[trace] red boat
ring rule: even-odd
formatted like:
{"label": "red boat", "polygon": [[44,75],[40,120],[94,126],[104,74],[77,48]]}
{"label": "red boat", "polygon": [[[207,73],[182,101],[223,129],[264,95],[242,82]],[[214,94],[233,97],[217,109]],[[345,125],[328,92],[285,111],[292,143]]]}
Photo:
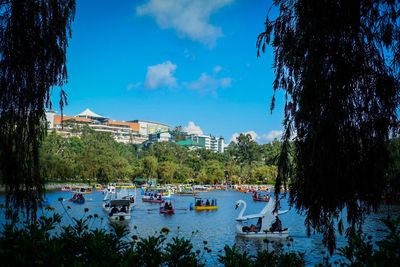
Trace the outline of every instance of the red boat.
{"label": "red boat", "polygon": [[265,202],[269,202],[270,198],[270,196],[268,195],[264,195],[262,198],[260,194],[257,196],[257,192],[255,192],[253,196],[253,200],[256,201]]}
{"label": "red boat", "polygon": [[161,206],[160,209],[160,213],[167,214],[174,214],[175,210],[175,208],[173,204],[172,206],[172,201],[168,202],[165,202],[164,206]]}
{"label": "red boat", "polygon": [[144,202],[155,203],[164,203],[165,200],[163,199],[147,198],[142,198],[143,203]]}
{"label": "red boat", "polygon": [[175,210],[176,209],[165,209],[164,207],[160,207],[160,213],[169,214],[174,214]]}

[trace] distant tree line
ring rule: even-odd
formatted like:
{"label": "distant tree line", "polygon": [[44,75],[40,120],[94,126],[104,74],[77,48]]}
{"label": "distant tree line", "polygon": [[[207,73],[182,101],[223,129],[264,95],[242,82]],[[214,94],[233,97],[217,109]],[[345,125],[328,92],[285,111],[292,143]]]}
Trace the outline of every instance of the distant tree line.
{"label": "distant tree line", "polygon": [[[88,128],[82,131],[81,137],[63,137],[55,132],[50,132],[45,138],[40,150],[40,159],[41,173],[47,181],[87,181],[105,183],[119,181],[131,181],[136,178],[156,178],[159,183],[185,183],[208,184],[221,183],[226,180],[232,183],[271,183],[275,180],[277,172],[277,162],[281,144],[278,140],[267,144],[259,145],[248,135],[241,134],[237,139],[236,143],[232,142],[226,149],[224,153],[218,153],[204,149],[190,150],[174,143],[162,142],[147,146],[119,143],[115,141],[109,133],[96,132]],[[183,135],[178,131],[178,135]]]}

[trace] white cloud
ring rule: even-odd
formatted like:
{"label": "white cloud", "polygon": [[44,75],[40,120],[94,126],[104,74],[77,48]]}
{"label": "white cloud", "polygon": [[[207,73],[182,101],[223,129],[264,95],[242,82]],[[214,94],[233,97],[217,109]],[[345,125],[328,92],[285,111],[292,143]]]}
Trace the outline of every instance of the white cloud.
{"label": "white cloud", "polygon": [[[249,131],[242,134],[250,134],[253,140],[259,143],[264,143],[272,141],[276,138],[278,139],[282,136],[283,132],[278,130],[273,130],[266,134],[264,134],[260,137],[255,131]],[[230,142],[238,143],[236,138],[241,134],[237,133],[234,133],[230,139],[229,143]]]}
{"label": "white cloud", "polygon": [[154,18],[158,26],[162,29],[174,29],[180,38],[188,37],[193,41],[202,43],[207,45],[210,47],[214,47],[217,39],[223,36],[222,29],[209,23],[211,14],[216,12],[221,8],[233,2],[235,0],[148,0],[147,2],[137,7],[136,12],[138,16],[150,16]]}
{"label": "white cloud", "polygon": [[196,126],[194,122],[190,121],[188,124],[188,126],[183,128],[183,131],[189,134],[193,134],[202,135],[203,133],[203,132],[200,127],[201,126]]}
{"label": "white cloud", "polygon": [[275,130],[273,130],[269,132],[270,133],[265,134],[262,136],[262,140],[267,141],[273,141],[275,139],[280,139],[281,135],[282,137],[283,131]]}
{"label": "white cloud", "polygon": [[[252,138],[252,140],[257,141],[260,139],[259,135],[254,131],[249,131],[242,134],[248,135],[249,133]],[[237,136],[238,138],[240,134],[238,133],[234,133],[230,139],[229,143],[230,142],[238,143],[237,142]]]}
{"label": "white cloud", "polygon": [[220,66],[216,66],[216,68],[215,66],[213,70],[214,74],[215,74],[219,73],[222,69],[222,67]]}
{"label": "white cloud", "polygon": [[176,77],[174,79],[173,74],[177,67],[177,65],[173,64],[169,61],[164,62],[164,63],[148,67],[145,83],[144,84],[145,88],[150,89],[156,89],[162,87],[173,87],[177,85]]}
{"label": "white cloud", "polygon": [[231,86],[232,79],[228,77],[222,78],[217,78],[216,75],[222,68],[223,67],[217,66],[214,69],[214,73],[213,75],[209,75],[206,73],[202,73],[200,77],[196,80],[189,82],[184,82],[183,85],[190,89],[197,90],[200,92],[205,93],[210,93],[214,95],[215,96],[217,95],[216,90],[220,88],[226,88]]}
{"label": "white cloud", "polygon": [[129,91],[135,86],[132,84],[128,84],[126,90]]}
{"label": "white cloud", "polygon": [[129,91],[133,89],[135,86],[136,88],[141,86],[142,84],[143,83],[139,82],[135,84],[128,84],[126,89],[128,90],[126,91]]}

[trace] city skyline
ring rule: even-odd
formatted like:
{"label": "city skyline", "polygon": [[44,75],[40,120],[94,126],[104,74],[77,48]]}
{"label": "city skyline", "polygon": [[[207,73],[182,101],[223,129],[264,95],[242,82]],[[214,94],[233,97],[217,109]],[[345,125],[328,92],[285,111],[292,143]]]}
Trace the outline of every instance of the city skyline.
{"label": "city skyline", "polygon": [[[272,2],[258,1],[223,0],[217,1],[147,0],[145,1],[126,1],[117,4],[106,1],[77,1],[77,12],[72,28],[72,37],[67,53],[68,75],[68,83],[64,88],[67,92],[69,105],[64,108],[64,114],[75,115],[88,108],[102,115],[120,121],[128,121],[137,119],[161,122],[171,125],[200,130],[205,134],[211,133],[216,136],[223,136],[228,143],[242,132],[251,134],[258,143],[270,142],[282,132],[283,96],[281,92],[277,93],[276,107],[271,116],[269,108],[273,93],[272,86],[274,75],[272,67],[273,59],[272,50],[267,47],[266,52],[257,59],[256,38],[264,29],[265,17]],[[58,92],[56,87],[52,93],[53,109],[60,114]],[[170,4],[169,8],[162,4],[166,1]]]}

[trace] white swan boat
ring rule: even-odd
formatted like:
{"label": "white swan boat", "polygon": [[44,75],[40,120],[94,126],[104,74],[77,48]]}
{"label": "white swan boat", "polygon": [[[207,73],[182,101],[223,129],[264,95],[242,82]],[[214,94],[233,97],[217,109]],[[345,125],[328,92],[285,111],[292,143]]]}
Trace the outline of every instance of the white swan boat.
{"label": "white swan boat", "polygon": [[130,219],[131,217],[130,212],[132,208],[132,206],[129,200],[127,199],[120,199],[116,200],[111,200],[110,203],[111,205],[111,209],[109,213],[109,219],[112,221],[125,221]]}
{"label": "white swan boat", "polygon": [[112,185],[108,185],[108,187],[106,189],[106,194],[103,200],[103,205],[102,203],[103,208],[105,211],[109,211],[111,208],[110,201],[114,199],[115,199],[116,189],[116,187]]}
{"label": "white swan boat", "polygon": [[118,192],[114,186],[109,186],[107,190],[107,194],[103,200],[103,208],[108,214],[110,221],[122,221],[129,220],[131,217],[130,213],[133,208],[136,204],[136,194],[131,194],[128,188],[122,188]]}
{"label": "white swan boat", "polygon": [[[286,228],[282,231],[274,231],[272,232],[269,230],[273,220],[275,219],[275,216],[284,214],[288,212],[288,210],[280,211],[274,213],[273,211],[275,204],[275,198],[271,198],[270,200],[259,214],[255,214],[244,216],[243,215],[245,211],[247,206],[246,202],[242,200],[238,200],[236,203],[236,210],[239,206],[243,206],[236,219],[237,223],[236,228],[236,232],[238,236],[252,238],[252,237],[257,238],[276,238],[278,239],[283,238],[287,238],[289,235],[289,229]],[[244,228],[243,222],[252,219],[257,219],[261,217],[261,225],[260,229],[256,229],[256,232],[243,231],[243,226]]]}

